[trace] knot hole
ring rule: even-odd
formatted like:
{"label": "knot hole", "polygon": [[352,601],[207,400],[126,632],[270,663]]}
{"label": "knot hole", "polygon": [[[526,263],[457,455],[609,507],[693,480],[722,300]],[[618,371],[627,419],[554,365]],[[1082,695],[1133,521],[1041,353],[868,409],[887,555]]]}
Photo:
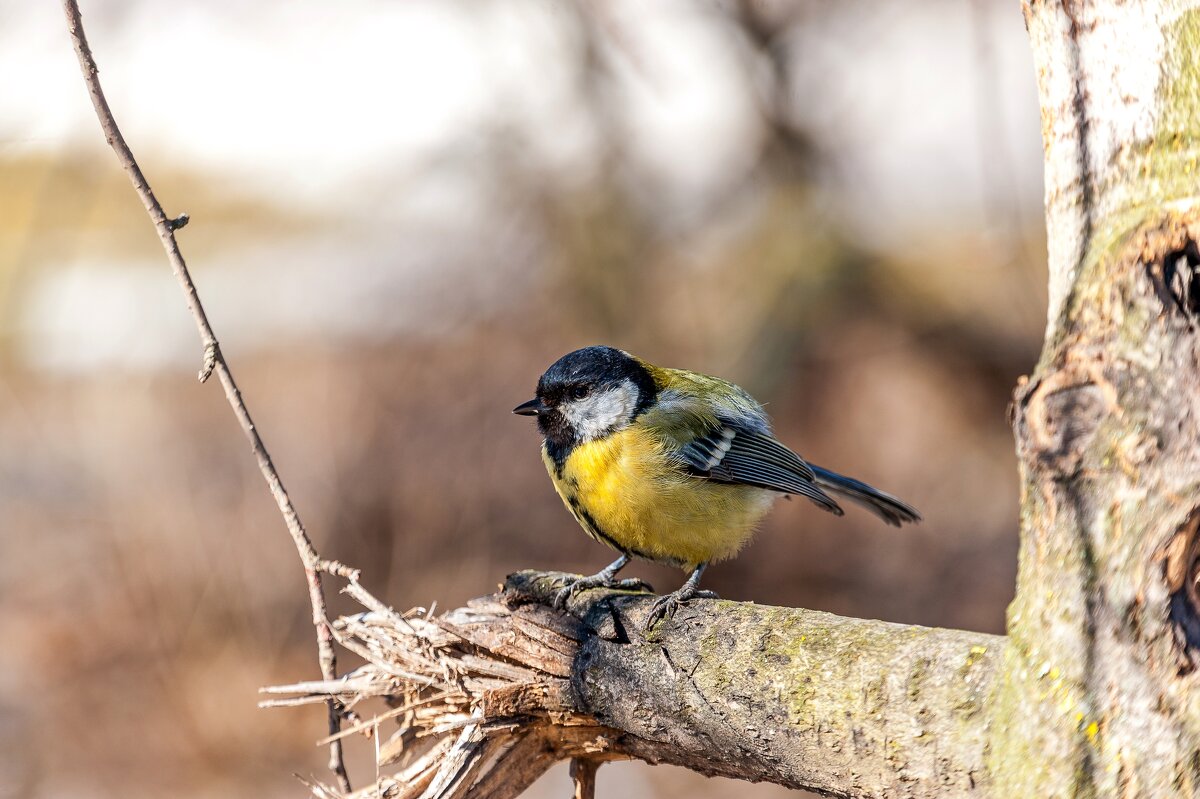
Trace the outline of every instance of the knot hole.
{"label": "knot hole", "polygon": [[1200,248],[1195,240],[1187,238],[1181,247],[1171,249],[1159,260],[1152,261],[1148,266],[1150,278],[1165,311],[1172,311],[1181,314],[1191,322],[1200,312]]}

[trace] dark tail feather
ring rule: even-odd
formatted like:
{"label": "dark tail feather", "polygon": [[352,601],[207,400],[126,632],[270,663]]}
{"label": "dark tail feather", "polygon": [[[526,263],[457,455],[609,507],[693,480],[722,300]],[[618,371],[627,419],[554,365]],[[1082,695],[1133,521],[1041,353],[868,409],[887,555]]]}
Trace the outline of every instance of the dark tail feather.
{"label": "dark tail feather", "polygon": [[915,509],[892,495],[882,492],[858,480],[812,465],[818,485],[868,510],[890,525],[899,526],[904,522],[912,523],[921,521],[922,517]]}

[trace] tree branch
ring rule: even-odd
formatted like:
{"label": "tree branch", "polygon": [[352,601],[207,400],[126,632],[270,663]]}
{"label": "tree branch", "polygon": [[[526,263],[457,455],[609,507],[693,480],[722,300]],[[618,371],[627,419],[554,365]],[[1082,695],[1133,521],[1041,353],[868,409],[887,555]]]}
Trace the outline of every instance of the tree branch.
{"label": "tree branch", "polygon": [[[423,797],[492,797],[481,785],[499,786],[493,768],[511,769],[503,753],[524,752],[520,770],[531,780],[557,760],[584,756],[593,763],[619,757],[680,765],[707,774],[770,782],[840,797],[889,796],[902,784],[908,797],[966,796],[986,785],[987,703],[999,668],[1003,637],[844,618],[820,612],[723,601],[692,603],[647,638],[640,629],[651,602],[647,595],[595,590],[575,598],[566,616],[550,609],[559,575],[524,572],[509,577],[504,594],[476,601],[436,619],[403,617],[383,607],[352,582],[349,592],[373,611],[335,621],[338,639],[369,662],[340,681],[265,689],[304,703],[335,697],[350,705],[377,695],[401,709],[399,730],[379,744],[382,763],[411,752],[415,741],[433,741],[434,769],[448,789],[424,792]],[[361,792],[364,797],[387,787],[381,784]],[[579,789],[586,790],[591,778],[584,771]]]}
{"label": "tree branch", "polygon": [[[188,224],[187,214],[169,219],[155,195],[121,133],[105,97],[98,75],[99,71],[88,44],[76,0],[63,0],[69,31],[90,97],[106,139],[132,183],[160,237],[173,271],[184,293],[187,306],[196,323],[204,350],[204,361],[198,378],[204,383],[215,371],[238,422],[250,444],[261,472],[276,502],[302,561],[307,581],[322,675],[328,680],[336,678],[336,658],[321,580],[322,572],[356,580],[358,572],[336,561],[322,559],[313,546],[251,417],[210,324],[175,237],[175,231]],[[343,790],[351,790],[342,755],[340,737],[330,743],[330,766]],[[330,735],[339,731],[341,710],[336,700],[328,701]]]}

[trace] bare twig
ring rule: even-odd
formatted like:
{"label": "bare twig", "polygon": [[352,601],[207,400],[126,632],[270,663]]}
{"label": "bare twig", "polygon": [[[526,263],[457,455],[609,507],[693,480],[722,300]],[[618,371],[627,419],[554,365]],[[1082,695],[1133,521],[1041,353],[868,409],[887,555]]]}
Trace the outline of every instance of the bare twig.
{"label": "bare twig", "polygon": [[[358,572],[336,561],[322,559],[313,546],[246,407],[208,319],[175,238],[175,231],[187,224],[187,214],[169,219],[148,183],[120,131],[107,102],[98,77],[98,69],[87,42],[77,0],[63,0],[69,30],[88,91],[107,142],[114,150],[122,167],[129,176],[159,235],[174,273],[185,295],[187,305],[197,325],[204,350],[204,362],[199,376],[202,383],[214,373],[218,376],[230,406],[250,444],[260,469],[279,508],[302,561],[308,585],[313,623],[316,629],[320,667],[325,681],[336,679],[336,657],[321,579],[322,572],[357,580]],[[331,739],[329,765],[344,792],[349,792],[350,786],[344,765],[340,737]],[[337,698],[327,698],[329,713],[329,734],[335,737],[340,727],[341,706]]]}

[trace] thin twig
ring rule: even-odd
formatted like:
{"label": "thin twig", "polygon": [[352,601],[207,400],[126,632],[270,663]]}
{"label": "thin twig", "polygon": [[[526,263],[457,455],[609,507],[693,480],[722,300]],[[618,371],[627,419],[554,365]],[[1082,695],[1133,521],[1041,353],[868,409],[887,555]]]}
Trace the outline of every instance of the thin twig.
{"label": "thin twig", "polygon": [[[87,42],[76,0],[63,0],[69,30],[89,94],[108,144],[113,148],[121,165],[129,176],[159,235],[174,273],[184,292],[186,302],[199,330],[204,356],[200,379],[203,383],[213,372],[217,375],[239,424],[250,443],[260,469],[278,506],[300,556],[307,580],[322,674],[327,681],[336,678],[336,658],[321,580],[322,572],[357,580],[358,572],[336,561],[324,560],[318,555],[295,510],[243,400],[208,319],[175,238],[175,232],[187,223],[187,214],[169,218],[153,192],[122,135],[107,102],[98,77],[98,69]],[[351,791],[343,760],[340,738],[330,742],[330,766],[344,792]],[[336,735],[339,729],[341,709],[338,700],[329,698],[329,735]]]}

